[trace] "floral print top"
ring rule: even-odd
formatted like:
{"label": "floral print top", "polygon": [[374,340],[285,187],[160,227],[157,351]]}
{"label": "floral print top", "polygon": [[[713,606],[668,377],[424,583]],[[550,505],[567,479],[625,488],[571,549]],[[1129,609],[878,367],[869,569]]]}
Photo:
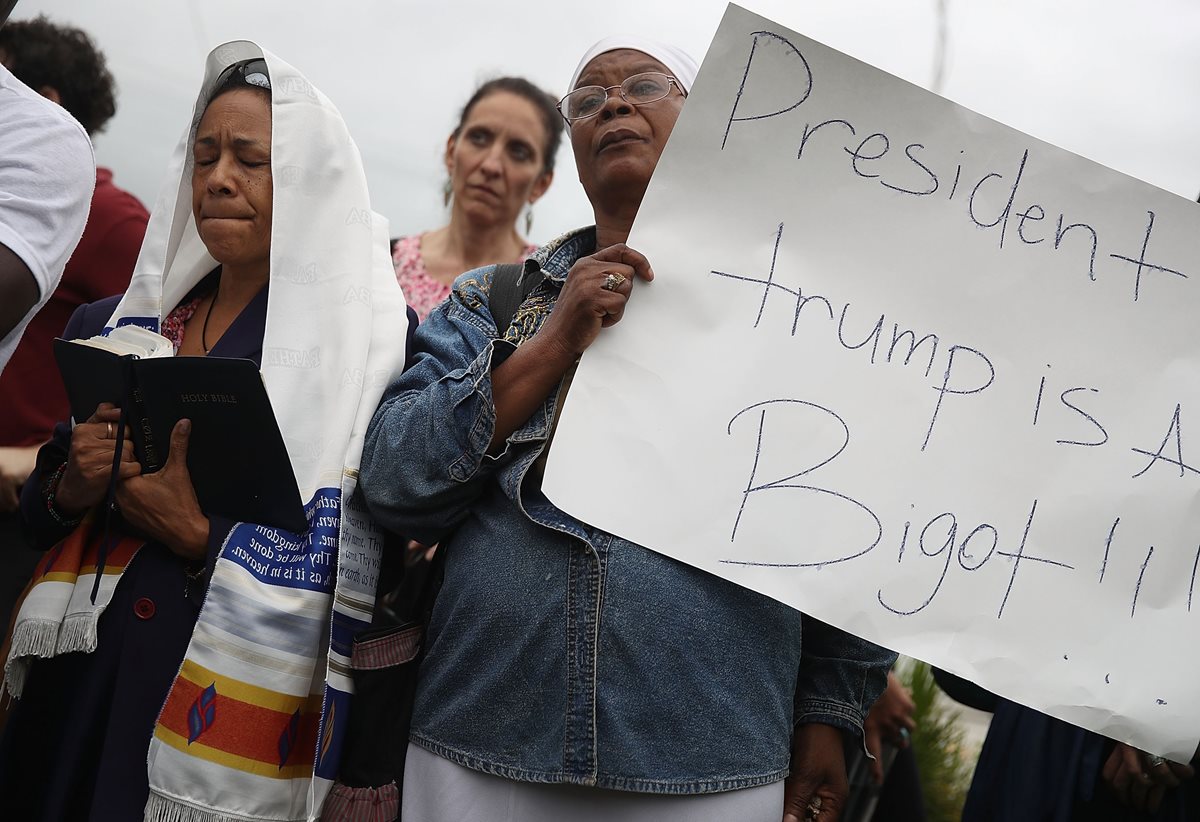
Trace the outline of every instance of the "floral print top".
{"label": "floral print top", "polygon": [[176,353],[182,345],[184,336],[184,326],[191,318],[206,295],[204,294],[182,302],[162,321],[160,333],[172,342]]}
{"label": "floral print top", "polygon": [[[426,270],[420,250],[423,234],[400,238],[396,243],[393,252],[393,259],[397,280],[401,287],[408,304],[418,315],[419,320],[423,322],[432,310],[449,296],[451,287],[436,280]],[[536,245],[527,245],[520,257],[515,262],[521,262],[537,250]]]}

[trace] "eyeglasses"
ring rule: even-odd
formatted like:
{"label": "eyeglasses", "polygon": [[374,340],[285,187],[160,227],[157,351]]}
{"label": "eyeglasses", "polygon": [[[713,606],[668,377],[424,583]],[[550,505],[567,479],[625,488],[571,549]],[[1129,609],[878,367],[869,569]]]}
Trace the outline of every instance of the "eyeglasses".
{"label": "eyeglasses", "polygon": [[610,92],[618,88],[621,98],[633,105],[643,105],[663,99],[669,95],[672,86],[680,88],[680,93],[686,95],[675,78],[660,72],[645,72],[628,77],[618,86],[603,87],[596,85],[583,86],[574,90],[562,98],[557,107],[561,115],[569,123],[596,115],[606,103]]}
{"label": "eyeglasses", "polygon": [[233,64],[222,71],[214,85],[214,89],[219,89],[228,82],[231,77],[238,76],[247,84],[271,91],[271,85],[266,61],[260,57]]}

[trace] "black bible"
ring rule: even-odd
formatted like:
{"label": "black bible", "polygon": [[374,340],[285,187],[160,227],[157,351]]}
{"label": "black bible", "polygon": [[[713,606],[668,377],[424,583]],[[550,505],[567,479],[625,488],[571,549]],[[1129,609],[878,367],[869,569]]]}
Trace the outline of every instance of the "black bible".
{"label": "black bible", "polygon": [[128,346],[121,339],[125,326],[107,337],[73,341],[55,339],[54,350],[76,424],[87,420],[104,401],[121,407],[143,474],[159,470],[168,458],[172,428],[181,418],[192,420],[187,465],[201,509],[206,513],[303,533],[307,528],[303,505],[286,448],[257,365],[246,359],[168,355],[169,348],[143,345],[152,333],[140,328],[127,336],[142,336]]}

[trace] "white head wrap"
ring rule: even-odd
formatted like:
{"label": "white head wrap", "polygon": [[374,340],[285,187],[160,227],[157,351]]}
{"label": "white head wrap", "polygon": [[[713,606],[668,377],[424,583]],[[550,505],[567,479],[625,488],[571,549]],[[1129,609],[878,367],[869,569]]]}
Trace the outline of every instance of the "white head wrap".
{"label": "white head wrap", "polygon": [[268,306],[261,369],[305,503],[318,488],[340,486],[343,468],[356,469],[363,430],[393,370],[402,363],[406,319],[403,299],[387,256],[387,220],[372,212],[361,158],[336,107],[295,68],[250,41],[230,41],[208,55],[205,76],[188,127],[173,154],[166,181],[153,210],[131,283],[110,321],[110,327],[131,323],[155,329],[191,288],[218,265],[200,240],[192,214],[191,185],[195,131],[224,68],[247,59],[264,58],[271,81],[273,203]]}
{"label": "white head wrap", "polygon": [[631,35],[614,35],[600,40],[586,51],[572,75],[568,90],[573,90],[586,65],[597,56],[607,52],[623,49],[630,49],[642,52],[662,63],[676,79],[685,93],[689,92],[698,71],[698,66],[694,59],[682,49],[647,38]]}

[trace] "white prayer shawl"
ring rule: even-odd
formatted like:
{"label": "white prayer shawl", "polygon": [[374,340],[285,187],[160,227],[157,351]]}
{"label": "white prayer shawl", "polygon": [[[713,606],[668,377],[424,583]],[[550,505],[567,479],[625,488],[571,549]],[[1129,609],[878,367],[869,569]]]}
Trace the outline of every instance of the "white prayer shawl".
{"label": "white prayer shawl", "polygon": [[[237,525],[223,547],[184,663],[156,727],[148,761],[151,792],[145,819],[190,822],[255,819],[316,820],[335,773],[351,688],[349,661],[351,635],[370,621],[382,539],[363,507],[352,503],[365,429],[385,387],[404,364],[405,304],[389,259],[386,221],[372,212],[360,156],[336,107],[294,68],[251,42],[234,41],[216,48],[209,56],[191,124],[172,156],[167,183],[155,206],[130,287],[113,315],[112,326],[134,323],[157,329],[163,318],[216,264],[198,237],[191,210],[192,149],[195,131],[219,75],[226,67],[249,58],[266,58],[271,83],[273,208],[269,292],[261,370],[309,516],[309,532],[296,535],[247,523]],[[287,720],[277,738],[239,740],[230,705],[270,723],[277,714]],[[265,764],[237,746],[259,744],[279,751],[279,766]],[[303,723],[319,710],[320,721],[314,735]],[[306,648],[291,648],[307,630]]]}

